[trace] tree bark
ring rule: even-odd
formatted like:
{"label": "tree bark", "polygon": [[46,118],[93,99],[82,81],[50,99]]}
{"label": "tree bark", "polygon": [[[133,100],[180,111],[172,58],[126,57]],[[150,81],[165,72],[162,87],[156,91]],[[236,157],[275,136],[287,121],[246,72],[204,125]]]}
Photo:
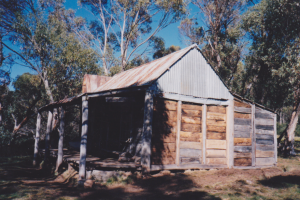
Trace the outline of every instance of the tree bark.
{"label": "tree bark", "polygon": [[60,166],[63,160],[63,148],[64,132],[64,124],[65,126],[64,117],[64,110],[63,106],[61,106],[60,115],[60,125],[59,134],[58,151],[56,167],[56,171],[57,173],[58,169]]}
{"label": "tree bark", "polygon": [[296,127],[297,125],[300,112],[300,101],[296,101],[294,105],[292,115],[289,123],[287,127],[278,139],[278,145],[280,142],[284,135],[285,137],[285,139],[284,144],[282,149],[286,156],[289,155],[296,155],[295,151],[294,150],[294,140]]}

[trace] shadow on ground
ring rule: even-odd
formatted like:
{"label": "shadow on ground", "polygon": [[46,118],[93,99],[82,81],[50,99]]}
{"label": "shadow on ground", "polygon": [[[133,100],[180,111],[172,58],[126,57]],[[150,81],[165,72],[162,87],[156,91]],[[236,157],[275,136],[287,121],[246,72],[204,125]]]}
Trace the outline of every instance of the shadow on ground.
{"label": "shadow on ground", "polygon": [[26,199],[103,199],[111,199],[115,200],[122,199],[173,199],[177,200],[182,199],[221,199],[201,190],[201,187],[197,185],[184,174],[168,175],[156,177],[152,177],[136,180],[135,183],[127,185],[118,184],[107,187],[97,183],[93,189],[87,189],[74,187],[74,182],[60,183],[50,182],[55,178],[46,172],[32,167],[28,159],[5,160],[4,158],[0,158],[0,183],[0,199],[13,199],[17,198]]}

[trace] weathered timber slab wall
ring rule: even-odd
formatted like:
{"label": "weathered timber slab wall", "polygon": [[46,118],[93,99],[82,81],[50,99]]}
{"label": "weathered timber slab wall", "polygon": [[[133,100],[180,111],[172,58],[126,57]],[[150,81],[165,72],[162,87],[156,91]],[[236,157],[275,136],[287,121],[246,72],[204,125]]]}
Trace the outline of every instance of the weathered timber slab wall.
{"label": "weathered timber slab wall", "polygon": [[276,162],[276,143],[274,135],[275,135],[275,131],[276,127],[274,122],[275,114],[268,111],[260,108],[256,108],[255,111],[255,129],[256,147],[256,151],[255,155],[256,165],[266,166],[275,164]]}
{"label": "weathered timber slab wall", "polygon": [[234,102],[234,150],[233,154],[234,160],[234,166],[252,166],[253,148],[252,144],[253,134],[252,108],[251,104],[246,103],[242,101],[236,100]]}
{"label": "weathered timber slab wall", "polygon": [[[152,139],[151,144],[152,142],[152,148],[151,165],[166,165],[175,164],[176,158],[176,144],[177,122],[177,102],[163,99],[159,98],[155,98],[154,101],[153,125]],[[198,119],[193,119],[196,120]]]}
{"label": "weathered timber slab wall", "polygon": [[202,145],[203,147],[202,138],[202,106],[200,105],[191,104],[183,102],[181,108],[181,128],[180,132],[179,155],[179,164],[201,164],[202,160]]}
{"label": "weathered timber slab wall", "polygon": [[226,107],[222,106],[207,106],[206,121],[206,143],[205,141],[206,146],[205,150],[206,164],[211,165],[227,165],[226,154],[227,145],[226,140]]}

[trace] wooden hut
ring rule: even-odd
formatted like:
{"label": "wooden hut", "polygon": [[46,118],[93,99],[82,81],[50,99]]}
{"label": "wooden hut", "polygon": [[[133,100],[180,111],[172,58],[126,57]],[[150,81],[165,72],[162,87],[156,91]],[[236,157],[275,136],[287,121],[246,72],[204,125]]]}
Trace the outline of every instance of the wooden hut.
{"label": "wooden hut", "polygon": [[93,88],[85,86],[84,93],[70,100],[46,106],[42,110],[48,110],[73,101],[82,105],[82,124],[79,169],[79,179],[85,179],[87,153],[103,159],[111,158],[120,165],[108,165],[100,161],[89,161],[89,166],[114,168],[122,166],[141,168],[148,171],[167,169],[235,168],[258,168],[276,165],[277,160],[276,129],[276,113],[262,106],[231,93],[219,76],[209,64],[196,44],[159,59],[116,75]]}

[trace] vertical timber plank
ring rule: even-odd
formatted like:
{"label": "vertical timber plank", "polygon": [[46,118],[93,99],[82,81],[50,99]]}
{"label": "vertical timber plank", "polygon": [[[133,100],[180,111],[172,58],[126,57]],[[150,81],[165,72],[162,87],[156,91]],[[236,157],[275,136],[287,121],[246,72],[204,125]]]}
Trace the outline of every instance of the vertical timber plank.
{"label": "vertical timber plank", "polygon": [[61,106],[60,111],[60,124],[59,133],[58,150],[57,159],[56,168],[56,172],[57,172],[59,167],[61,164],[63,160],[63,148],[64,132],[64,128],[65,124],[64,117],[64,108],[65,107]]}
{"label": "vertical timber plank", "polygon": [[144,111],[144,115],[143,132],[142,141],[141,160],[141,164],[143,168],[143,170],[150,171],[151,160],[151,144],[152,130],[153,110],[153,96],[152,91],[148,90],[147,90],[145,94]]}
{"label": "vertical timber plank", "polygon": [[79,182],[82,181],[84,181],[86,177],[86,159],[87,143],[88,125],[88,101],[87,96],[83,96],[82,99],[82,121],[81,134],[80,153],[79,173],[79,179],[78,177]]}
{"label": "vertical timber plank", "polygon": [[180,140],[181,123],[181,116],[182,110],[181,110],[182,105],[182,101],[178,101],[177,108],[177,130],[176,145],[176,161],[175,161],[177,166],[179,166],[180,162],[179,162]]}
{"label": "vertical timber plank", "polygon": [[49,110],[48,114],[47,127],[45,137],[45,152],[44,163],[48,162],[50,151],[49,152],[50,138],[50,133],[52,129],[53,112],[53,110]]}
{"label": "vertical timber plank", "polygon": [[36,126],[35,144],[34,149],[34,155],[33,166],[36,166],[36,163],[39,151],[39,147],[40,133],[41,120],[41,116],[40,112],[38,112]]}
{"label": "vertical timber plank", "polygon": [[252,139],[252,166],[256,166],[256,135],[255,120],[255,104],[251,104],[251,110],[252,108],[251,114],[252,124],[251,122],[252,128],[252,134],[250,134]]}
{"label": "vertical timber plank", "polygon": [[275,165],[277,165],[277,115],[278,114],[274,113],[274,151],[275,161]]}
{"label": "vertical timber plank", "polygon": [[233,166],[233,146],[234,128],[234,102],[233,100],[229,100],[229,104],[226,109],[227,118],[226,133],[227,151],[227,162],[228,168],[232,168]]}
{"label": "vertical timber plank", "polygon": [[203,158],[202,160],[202,164],[206,164],[206,120],[207,110],[207,106],[208,105],[204,104],[202,110],[202,132],[203,140],[202,144],[203,146],[202,150],[203,148],[202,154],[203,152],[202,156]]}

